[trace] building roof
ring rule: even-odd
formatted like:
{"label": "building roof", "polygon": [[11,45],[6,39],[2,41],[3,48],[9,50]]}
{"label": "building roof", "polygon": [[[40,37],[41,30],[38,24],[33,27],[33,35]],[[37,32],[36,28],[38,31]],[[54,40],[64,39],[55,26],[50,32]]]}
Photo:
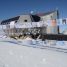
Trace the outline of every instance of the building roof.
{"label": "building roof", "polygon": [[[35,19],[32,20],[36,20],[36,21],[40,20],[40,16],[48,15],[52,13],[57,12],[57,15],[58,13],[59,15],[58,10],[55,10],[47,12],[43,13],[40,13],[32,15],[33,14],[27,14],[29,15],[33,16],[31,17]],[[21,15],[19,16],[18,16],[5,20],[4,19],[1,23],[2,25],[9,24],[10,24],[11,21],[17,21]],[[26,14],[25,13],[25,15],[26,15]],[[38,16],[39,16],[39,17],[38,18]],[[39,20],[37,20],[37,19],[38,19]]]}
{"label": "building roof", "polygon": [[1,25],[10,24],[11,21],[17,21],[18,20],[20,16],[16,16],[18,17],[9,18],[11,19],[4,20],[0,23],[3,24]]}
{"label": "building roof", "polygon": [[55,10],[47,12],[43,13],[39,13],[35,15],[41,16],[48,15],[52,13],[57,12],[58,14],[58,10]]}

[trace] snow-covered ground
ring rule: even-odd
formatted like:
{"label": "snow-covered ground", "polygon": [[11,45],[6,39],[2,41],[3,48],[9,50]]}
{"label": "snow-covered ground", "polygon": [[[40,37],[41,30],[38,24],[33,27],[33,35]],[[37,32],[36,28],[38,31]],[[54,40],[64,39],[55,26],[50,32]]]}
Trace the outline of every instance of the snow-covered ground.
{"label": "snow-covered ground", "polygon": [[[43,44],[40,40],[39,43],[41,44],[36,44],[35,40],[32,41],[24,40],[21,42],[21,40],[17,40],[19,41],[13,39],[7,38],[0,38],[0,67],[67,67],[67,55],[66,51],[67,53],[66,47],[64,51],[60,51],[64,49],[65,48],[59,49],[60,45],[59,47],[60,42],[57,42],[57,46],[53,45],[55,46],[46,46],[46,43],[45,45],[43,41]],[[64,46],[66,45],[62,45],[60,46]],[[33,45],[32,43],[33,41]],[[58,48],[55,48],[56,47]]]}

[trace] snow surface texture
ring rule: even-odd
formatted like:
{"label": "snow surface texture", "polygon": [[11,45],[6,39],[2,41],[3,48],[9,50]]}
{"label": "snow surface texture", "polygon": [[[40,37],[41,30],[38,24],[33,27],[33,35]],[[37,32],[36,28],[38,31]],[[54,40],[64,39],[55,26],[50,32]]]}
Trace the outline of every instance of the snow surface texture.
{"label": "snow surface texture", "polygon": [[[13,39],[7,38],[0,38],[0,67],[67,67],[67,58],[66,60],[67,56],[67,53],[63,51],[63,52],[58,51],[54,50],[56,48],[54,47],[55,45],[52,47],[53,46],[49,47],[45,45],[47,44],[43,44],[45,42],[39,41],[37,45],[36,46],[36,41],[35,40],[29,41],[31,40],[22,40],[24,41],[18,40],[18,41]],[[63,48],[59,50],[65,49]],[[30,43],[34,42],[33,43],[33,44]],[[56,43],[59,44],[59,42]],[[65,50],[66,52],[66,47]],[[40,42],[41,44],[39,44]],[[41,48],[43,49],[40,49]]]}

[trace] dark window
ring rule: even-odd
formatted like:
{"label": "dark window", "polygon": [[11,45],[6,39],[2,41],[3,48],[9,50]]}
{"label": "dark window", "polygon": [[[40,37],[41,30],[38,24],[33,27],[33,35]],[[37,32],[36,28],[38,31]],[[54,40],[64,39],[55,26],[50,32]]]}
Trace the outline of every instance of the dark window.
{"label": "dark window", "polygon": [[24,20],[24,22],[27,22],[27,20]]}
{"label": "dark window", "polygon": [[63,19],[62,22],[64,24],[66,24],[66,19]]}

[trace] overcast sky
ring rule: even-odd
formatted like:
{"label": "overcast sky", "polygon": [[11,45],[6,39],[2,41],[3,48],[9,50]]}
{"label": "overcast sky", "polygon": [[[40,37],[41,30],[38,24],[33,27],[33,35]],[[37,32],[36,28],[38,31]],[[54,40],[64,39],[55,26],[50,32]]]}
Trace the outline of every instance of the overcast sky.
{"label": "overcast sky", "polygon": [[67,17],[67,12],[66,14],[67,10],[67,0],[0,0],[0,20],[6,19],[9,18],[22,14],[31,13],[29,12],[34,11],[34,13],[41,12],[45,12],[50,11],[56,9],[58,9],[60,13],[60,17]]}

